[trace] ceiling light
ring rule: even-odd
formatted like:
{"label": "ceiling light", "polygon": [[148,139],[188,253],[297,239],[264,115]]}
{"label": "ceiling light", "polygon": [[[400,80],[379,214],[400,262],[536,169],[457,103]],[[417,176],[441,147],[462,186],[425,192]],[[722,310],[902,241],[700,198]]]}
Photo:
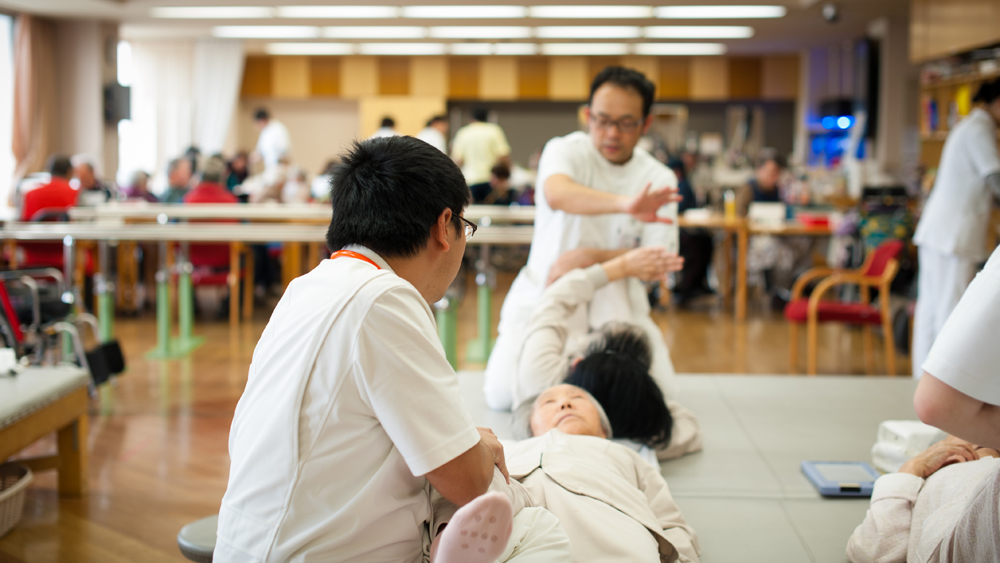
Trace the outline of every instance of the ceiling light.
{"label": "ceiling light", "polygon": [[398,9],[393,6],[365,6],[277,6],[277,16],[285,18],[315,18],[338,19],[362,19],[393,18],[397,16]]}
{"label": "ceiling light", "polygon": [[150,9],[151,16],[155,18],[200,19],[236,19],[269,18],[273,16],[274,9],[267,6],[198,6],[196,7],[154,7]]}
{"label": "ceiling light", "polygon": [[348,55],[353,54],[353,45],[346,43],[267,43],[264,48],[265,53],[272,55]]}
{"label": "ceiling light", "polygon": [[212,28],[212,34],[215,37],[234,38],[316,38],[320,36],[320,28],[309,26],[217,26]]}
{"label": "ceiling light", "polygon": [[595,39],[620,38],[636,38],[640,37],[640,28],[632,26],[545,26],[536,28],[536,36],[540,38],[572,38]]}
{"label": "ceiling light", "polygon": [[487,43],[457,43],[451,45],[451,55],[489,55],[494,53],[494,45]]}
{"label": "ceiling light", "polygon": [[500,55],[533,55],[537,53],[538,49],[537,45],[532,43],[500,43],[495,45],[495,54]]}
{"label": "ceiling light", "polygon": [[358,45],[360,54],[367,55],[443,55],[446,51],[446,45],[442,43],[362,43]]}
{"label": "ceiling light", "polygon": [[416,39],[426,37],[426,28],[414,26],[336,26],[323,28],[323,37],[334,38],[379,39]]}
{"label": "ceiling light", "polygon": [[429,28],[430,32],[430,37],[439,38],[474,39],[521,39],[531,37],[531,29],[527,27],[515,26],[443,26]]}
{"label": "ceiling light", "polygon": [[747,26],[651,26],[644,29],[644,36],[648,38],[689,39],[720,38],[748,38],[754,36],[754,28]]}
{"label": "ceiling light", "polygon": [[550,43],[546,44],[541,44],[541,54],[546,55],[624,55],[628,54],[628,45],[623,43]]}
{"label": "ceiling light", "polygon": [[601,19],[648,18],[652,17],[652,8],[648,6],[533,6],[528,8],[530,17],[539,18],[584,19]]}
{"label": "ceiling light", "polygon": [[641,43],[635,45],[635,54],[640,55],[652,55],[656,56],[677,55],[720,55],[725,54],[727,49],[725,45],[720,43]]}
{"label": "ceiling light", "polygon": [[781,18],[788,12],[784,6],[768,5],[750,5],[716,6],[667,6],[654,8],[655,16],[661,18],[684,19],[729,19],[752,18]]}
{"label": "ceiling light", "polygon": [[405,6],[400,9],[404,18],[462,18],[469,19],[502,18],[515,19],[527,17],[527,9],[522,6]]}

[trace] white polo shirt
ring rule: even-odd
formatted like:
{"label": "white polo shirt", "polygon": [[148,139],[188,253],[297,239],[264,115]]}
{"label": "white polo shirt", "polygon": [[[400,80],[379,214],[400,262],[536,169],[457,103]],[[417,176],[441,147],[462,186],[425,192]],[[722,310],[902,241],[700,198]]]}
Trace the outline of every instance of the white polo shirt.
{"label": "white polo shirt", "polygon": [[220,512],[215,562],[305,561],[419,562],[431,509],[426,474],[473,447],[481,439],[461,400],[457,377],[445,358],[430,308],[411,284],[394,274],[385,261],[367,248],[351,247],[382,267],[349,256],[325,261],[309,273],[293,281],[278,304],[255,349],[246,389],[236,408],[229,445],[232,462],[229,481]]}
{"label": "white polo shirt", "polygon": [[957,390],[978,400],[995,405],[1000,405],[1000,246],[993,253],[983,270],[976,276],[949,317],[937,338],[922,369]]}
{"label": "white polo shirt", "polygon": [[934,187],[928,199],[914,236],[914,243],[922,247],[926,246],[944,254],[956,255],[976,262],[984,260],[988,255],[985,243],[992,205],[990,192],[985,183],[986,176],[1000,172],[1000,154],[997,147],[997,125],[986,110],[976,108],[952,130],[945,143]]}

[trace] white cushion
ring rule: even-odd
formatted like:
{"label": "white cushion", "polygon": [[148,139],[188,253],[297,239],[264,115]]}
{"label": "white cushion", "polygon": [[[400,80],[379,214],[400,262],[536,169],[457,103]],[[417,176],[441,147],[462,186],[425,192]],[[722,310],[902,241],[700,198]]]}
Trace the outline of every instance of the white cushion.
{"label": "white cushion", "polygon": [[37,367],[27,368],[13,376],[0,376],[0,428],[7,426],[79,388],[88,384],[90,378],[87,372],[75,366],[61,366],[57,367]]}

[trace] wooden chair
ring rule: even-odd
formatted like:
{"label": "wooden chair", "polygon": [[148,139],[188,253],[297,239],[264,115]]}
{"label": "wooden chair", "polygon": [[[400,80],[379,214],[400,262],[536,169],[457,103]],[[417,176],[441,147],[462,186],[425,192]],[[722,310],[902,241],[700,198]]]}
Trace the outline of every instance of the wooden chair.
{"label": "wooden chair", "polygon": [[[814,376],[817,371],[817,325],[822,322],[838,322],[862,325],[866,372],[872,375],[874,368],[871,325],[882,325],[887,368],[889,375],[896,375],[895,351],[890,310],[890,286],[898,271],[897,257],[902,250],[903,244],[899,239],[883,243],[870,253],[861,267],[855,270],[838,270],[827,268],[815,268],[806,272],[797,279],[792,290],[792,296],[783,313],[790,324],[790,372],[797,372],[798,350],[798,325],[807,324],[807,373]],[[860,302],[846,302],[822,299],[831,288],[845,284],[858,285],[860,292]],[[876,306],[870,303],[870,291],[873,286],[879,290],[879,302]],[[819,280],[810,297],[804,298],[803,293],[808,283]]]}

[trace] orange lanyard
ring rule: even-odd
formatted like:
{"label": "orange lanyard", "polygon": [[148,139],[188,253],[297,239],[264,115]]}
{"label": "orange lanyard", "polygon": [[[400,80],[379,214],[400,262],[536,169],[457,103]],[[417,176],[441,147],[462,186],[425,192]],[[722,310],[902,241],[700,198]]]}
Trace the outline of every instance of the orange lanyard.
{"label": "orange lanyard", "polygon": [[331,259],[334,259],[342,257],[346,257],[358,259],[367,262],[375,267],[380,270],[381,269],[379,265],[369,258],[359,253],[353,251],[347,250],[340,250],[331,254]]}

